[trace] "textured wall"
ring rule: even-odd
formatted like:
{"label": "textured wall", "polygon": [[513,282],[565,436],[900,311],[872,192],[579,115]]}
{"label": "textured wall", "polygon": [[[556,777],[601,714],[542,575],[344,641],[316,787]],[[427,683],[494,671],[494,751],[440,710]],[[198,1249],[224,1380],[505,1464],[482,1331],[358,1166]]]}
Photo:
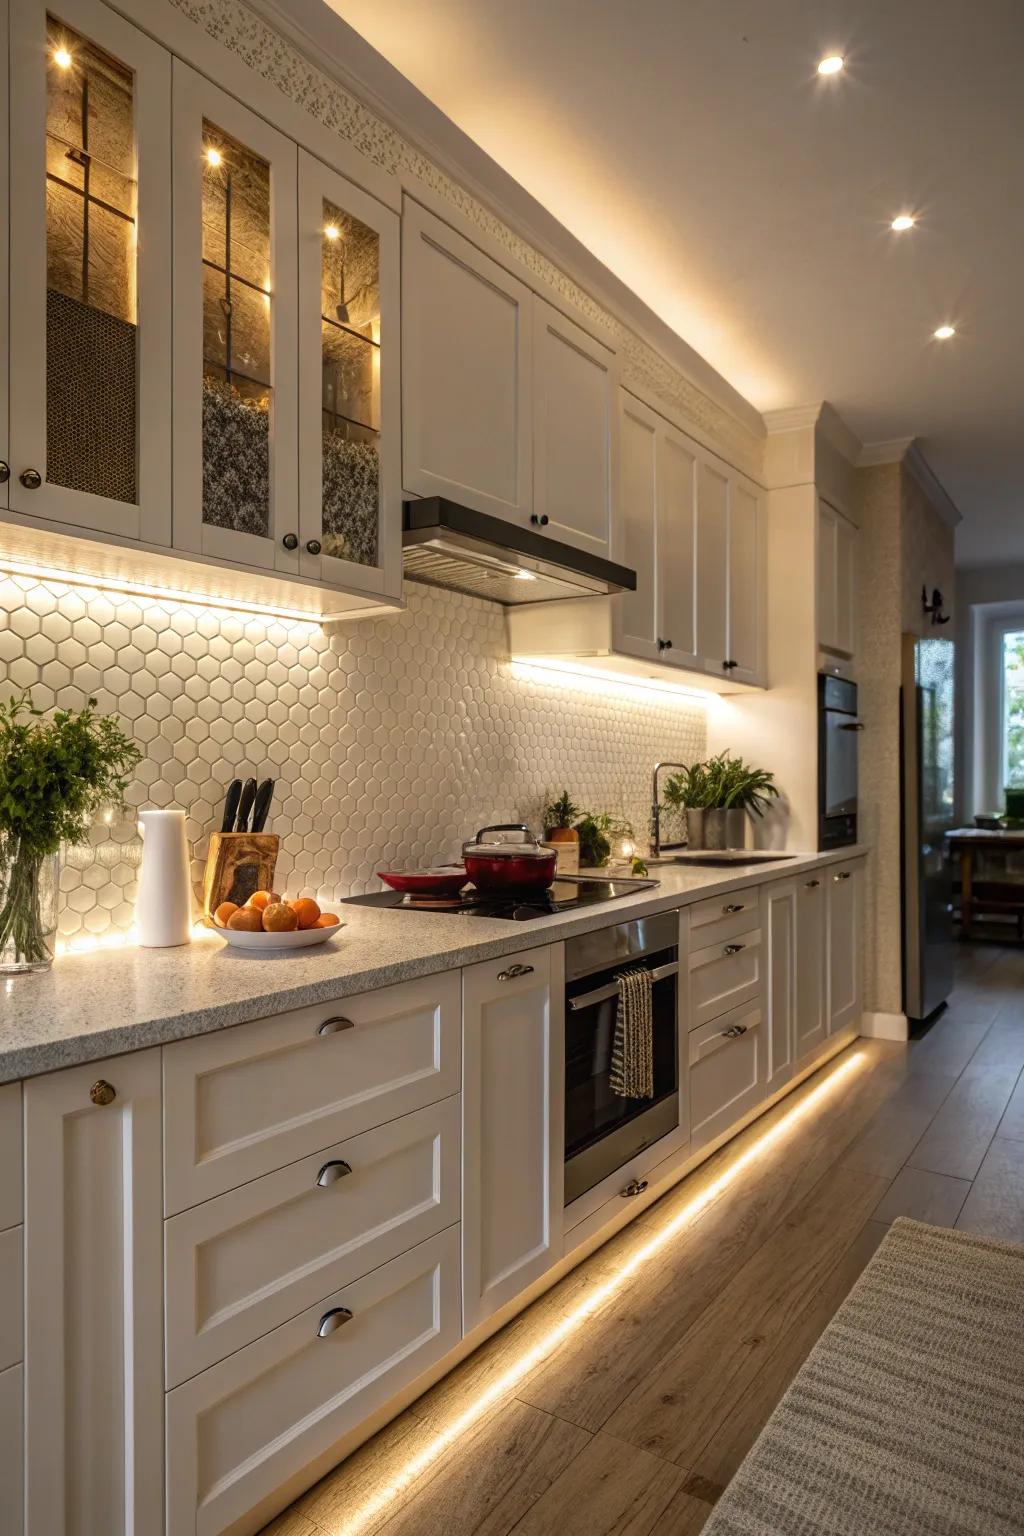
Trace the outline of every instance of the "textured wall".
{"label": "textured wall", "polygon": [[[375,869],[433,862],[457,855],[461,841],[485,823],[524,819],[537,828],[545,799],[566,785],[583,806],[626,814],[645,837],[651,767],[659,757],[688,760],[705,750],[704,708],[666,693],[546,682],[512,669],[507,660],[503,609],[479,600],[411,584],[404,614],[321,628],[172,603],[156,603],[49,582],[0,577],[0,692],[29,685],[38,706],[78,706],[94,693],[102,709],[118,713],[146,754],[130,796],[131,804],[185,807],[200,878],[208,831],[217,824],[225,784],[237,773],[278,779],[271,827],[282,836],[279,886],[336,897],[376,887]],[[134,819],[122,826],[98,829],[96,847],[64,868],[64,938],[126,929],[131,923],[136,869],[131,860]]]}

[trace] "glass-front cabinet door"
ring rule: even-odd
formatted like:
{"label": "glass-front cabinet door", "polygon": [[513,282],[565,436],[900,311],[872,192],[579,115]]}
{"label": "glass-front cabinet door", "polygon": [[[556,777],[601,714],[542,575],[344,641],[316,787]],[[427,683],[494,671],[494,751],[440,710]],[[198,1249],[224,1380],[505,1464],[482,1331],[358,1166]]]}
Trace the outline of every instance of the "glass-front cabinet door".
{"label": "glass-front cabinet door", "polygon": [[15,0],[10,7],[11,206],[10,421],[8,502],[15,512],[124,538],[168,545],[171,532],[170,55],[97,0],[64,0],[51,11],[41,0]]}
{"label": "glass-front cabinet door", "polygon": [[299,574],[296,198],[297,145],[176,59],[174,65],[174,414],[175,546],[228,563]]}
{"label": "glass-front cabinet door", "polygon": [[299,424],[301,573],[346,588],[398,596],[401,588],[401,502],[399,340],[399,221],[397,215],[305,151],[299,150]]}

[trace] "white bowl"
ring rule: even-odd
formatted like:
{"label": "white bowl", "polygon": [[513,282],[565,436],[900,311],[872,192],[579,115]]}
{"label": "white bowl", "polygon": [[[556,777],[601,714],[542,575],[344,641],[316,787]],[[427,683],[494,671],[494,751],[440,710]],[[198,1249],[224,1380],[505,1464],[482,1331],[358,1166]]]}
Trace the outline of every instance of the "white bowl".
{"label": "white bowl", "polygon": [[282,932],[253,932],[216,927],[214,931],[229,944],[239,948],[266,952],[298,949],[323,943],[336,935],[345,924],[339,923],[330,927],[301,929]]}

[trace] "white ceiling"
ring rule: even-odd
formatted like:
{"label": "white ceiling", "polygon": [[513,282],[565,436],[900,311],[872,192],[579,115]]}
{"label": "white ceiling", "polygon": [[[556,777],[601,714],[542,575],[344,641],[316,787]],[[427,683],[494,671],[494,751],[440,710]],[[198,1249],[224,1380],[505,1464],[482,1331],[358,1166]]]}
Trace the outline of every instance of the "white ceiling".
{"label": "white ceiling", "polygon": [[[829,399],[865,443],[915,436],[964,517],[958,536],[959,559],[972,564],[1024,558],[1024,300],[1024,0],[570,0],[329,0],[331,7],[503,167],[761,411]],[[846,55],[847,70],[826,82],[815,74],[816,60],[832,50]],[[898,238],[887,227],[895,213],[916,212],[919,226]],[[946,320],[958,327],[955,339],[939,345],[931,332]]]}

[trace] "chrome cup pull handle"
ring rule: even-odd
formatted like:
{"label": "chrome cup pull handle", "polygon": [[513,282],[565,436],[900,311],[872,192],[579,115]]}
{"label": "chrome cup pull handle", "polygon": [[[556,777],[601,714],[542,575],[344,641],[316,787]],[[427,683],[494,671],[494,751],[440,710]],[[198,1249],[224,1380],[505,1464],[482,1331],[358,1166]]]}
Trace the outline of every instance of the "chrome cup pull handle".
{"label": "chrome cup pull handle", "polygon": [[535,968],[531,965],[525,965],[516,963],[499,972],[496,979],[500,982],[506,982],[533,973]]}
{"label": "chrome cup pull handle", "polygon": [[723,1037],[731,1039],[739,1038],[747,1032],[749,1026],[743,1025],[734,1025],[722,1032]]}
{"label": "chrome cup pull handle", "polygon": [[353,1315],[349,1309],[342,1307],[338,1307],[328,1310],[321,1318],[317,1330],[317,1337],[324,1338],[335,1332],[351,1319]]}
{"label": "chrome cup pull handle", "polygon": [[820,881],[817,879],[810,879],[805,884],[805,888],[810,889],[817,889],[820,885]]}
{"label": "chrome cup pull handle", "polygon": [[326,1187],[351,1174],[352,1170],[350,1165],[344,1160],[329,1160],[319,1170],[316,1181],[317,1187]]}
{"label": "chrome cup pull handle", "polygon": [[733,944],[728,944],[724,946],[723,953],[727,955],[733,955],[738,953],[745,949],[746,945],[738,942]]}
{"label": "chrome cup pull handle", "polygon": [[355,1028],[353,1021],[342,1016],[333,1016],[321,1022],[318,1026],[316,1031],[317,1035],[324,1036]]}
{"label": "chrome cup pull handle", "polygon": [[838,883],[850,879],[850,871],[841,871],[833,876],[834,883]]}
{"label": "chrome cup pull handle", "polygon": [[722,911],[723,915],[731,915],[739,913],[745,910],[745,904],[730,903],[722,906]]}

